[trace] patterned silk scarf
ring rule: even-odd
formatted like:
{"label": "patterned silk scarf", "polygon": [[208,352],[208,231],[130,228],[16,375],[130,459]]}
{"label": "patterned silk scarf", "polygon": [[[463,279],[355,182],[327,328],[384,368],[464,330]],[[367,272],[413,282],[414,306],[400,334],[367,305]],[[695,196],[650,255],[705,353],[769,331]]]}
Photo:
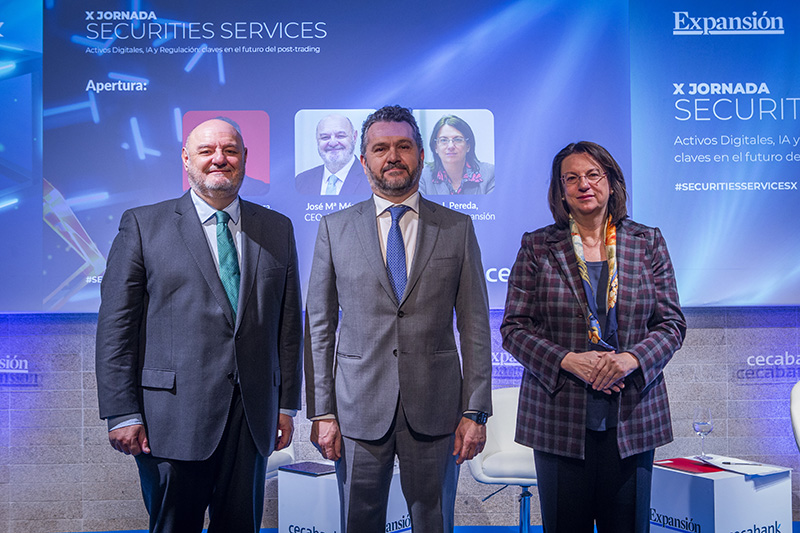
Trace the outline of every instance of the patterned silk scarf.
{"label": "patterned silk scarf", "polygon": [[582,241],[575,221],[570,214],[570,229],[573,247],[578,263],[578,268],[588,303],[587,321],[589,342],[599,348],[609,350],[617,350],[618,345],[617,334],[617,307],[618,278],[616,256],[616,228],[611,222],[611,215],[606,222],[605,233],[605,244],[608,267],[608,281],[606,302],[607,306],[605,331],[602,331],[598,318],[597,299],[590,282],[585,259]]}
{"label": "patterned silk scarf", "polygon": [[447,186],[450,195],[463,194],[464,183],[481,183],[483,180],[481,173],[473,170],[469,163],[465,163],[465,170],[458,190],[454,189],[448,175],[444,169],[439,170],[436,175],[432,179],[432,183],[440,183],[444,182]]}

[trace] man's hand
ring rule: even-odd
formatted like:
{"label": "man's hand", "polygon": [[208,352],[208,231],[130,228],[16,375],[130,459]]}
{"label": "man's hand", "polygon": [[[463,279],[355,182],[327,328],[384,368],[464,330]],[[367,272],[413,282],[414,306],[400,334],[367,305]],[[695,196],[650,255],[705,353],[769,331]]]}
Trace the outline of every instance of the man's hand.
{"label": "man's hand", "polygon": [[455,433],[454,447],[453,456],[457,456],[457,464],[462,464],[465,460],[469,460],[473,458],[483,450],[486,439],[486,430],[485,425],[479,424],[468,418],[462,417]]}
{"label": "man's hand", "polygon": [[127,455],[131,454],[135,456],[144,453],[148,454],[151,452],[145,430],[143,425],[139,424],[136,424],[112,430],[108,435],[110,444],[117,450]]}
{"label": "man's hand", "polygon": [[291,443],[294,430],[293,418],[290,416],[282,413],[279,414],[278,423],[276,434],[276,441],[275,450],[277,451],[286,448]]}
{"label": "man's hand", "polygon": [[623,386],[622,380],[639,367],[639,362],[637,358],[631,354],[627,352],[618,353],[614,352],[606,352],[603,356],[597,363],[590,376],[590,381],[593,389],[604,391],[614,386]]}
{"label": "man's hand", "polygon": [[341,450],[342,438],[338,423],[335,419],[313,420],[310,438],[311,441],[320,452],[323,458],[335,461],[341,457]]}

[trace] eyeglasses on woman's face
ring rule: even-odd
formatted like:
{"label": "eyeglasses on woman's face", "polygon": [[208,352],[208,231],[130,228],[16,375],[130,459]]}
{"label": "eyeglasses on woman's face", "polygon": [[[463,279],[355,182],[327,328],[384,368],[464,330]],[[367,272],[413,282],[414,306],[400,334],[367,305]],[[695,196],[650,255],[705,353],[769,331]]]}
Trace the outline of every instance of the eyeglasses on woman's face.
{"label": "eyeglasses on woman's face", "polygon": [[462,146],[466,143],[468,139],[463,137],[439,137],[434,140],[438,146],[445,147],[452,142],[456,146]]}
{"label": "eyeglasses on woman's face", "polygon": [[602,179],[606,177],[606,173],[596,170],[592,170],[584,174],[580,175],[573,173],[568,173],[561,176],[561,179],[565,186],[570,187],[576,186],[585,178],[590,185],[595,185]]}

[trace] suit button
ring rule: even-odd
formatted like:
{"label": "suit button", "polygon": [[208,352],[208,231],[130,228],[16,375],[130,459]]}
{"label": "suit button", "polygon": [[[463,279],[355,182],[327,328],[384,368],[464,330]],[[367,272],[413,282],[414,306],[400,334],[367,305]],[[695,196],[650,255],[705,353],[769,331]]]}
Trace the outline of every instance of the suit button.
{"label": "suit button", "polygon": [[398,355],[398,350],[396,349],[393,350],[393,354],[396,358]]}
{"label": "suit button", "polygon": [[401,318],[405,316],[405,315],[404,311],[400,310],[399,310],[397,314],[397,316]]}

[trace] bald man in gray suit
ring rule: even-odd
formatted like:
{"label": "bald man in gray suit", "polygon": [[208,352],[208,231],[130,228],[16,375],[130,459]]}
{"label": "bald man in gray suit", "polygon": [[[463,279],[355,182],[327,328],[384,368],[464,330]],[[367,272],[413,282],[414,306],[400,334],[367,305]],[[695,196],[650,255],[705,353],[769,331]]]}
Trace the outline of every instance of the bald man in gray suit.
{"label": "bald man in gray suit", "polygon": [[[342,508],[342,531],[365,533],[384,531],[389,490],[395,455],[399,458],[401,483],[415,532],[451,532],[459,465],[481,451],[485,440],[485,420],[491,413],[491,362],[488,299],[479,249],[470,217],[421,198],[417,191],[424,155],[418,127],[409,110],[395,106],[380,109],[366,119],[362,131],[361,159],[374,193],[373,198],[324,217],[320,224],[312,266],[307,312],[305,345],[307,414],[313,421],[311,438],[324,457],[335,461]],[[455,340],[453,322],[455,312],[460,338],[461,358]]]}
{"label": "bald man in gray suit", "polygon": [[294,235],[289,218],[239,198],[238,193],[244,178],[247,152],[241,134],[229,118],[207,120],[191,130],[182,153],[192,189],[182,197],[125,211],[108,258],[97,325],[96,368],[100,416],[108,420],[110,444],[120,452],[136,456],[145,504],[150,516],[150,532],[202,532],[207,507],[210,517],[208,532],[258,533],[262,521],[266,461],[272,451],[290,445],[294,426],[292,418],[301,401],[301,301]]}

